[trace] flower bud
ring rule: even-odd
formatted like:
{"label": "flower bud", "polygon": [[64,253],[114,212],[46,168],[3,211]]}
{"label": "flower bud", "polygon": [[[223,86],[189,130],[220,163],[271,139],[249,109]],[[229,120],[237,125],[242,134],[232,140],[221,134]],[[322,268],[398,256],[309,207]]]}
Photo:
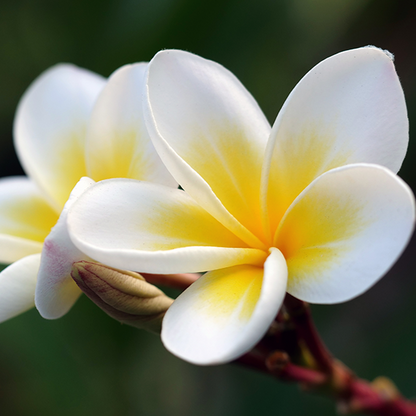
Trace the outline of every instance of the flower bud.
{"label": "flower bud", "polygon": [[161,329],[161,323],[165,313],[172,303],[174,301],[156,287],[148,283],[140,274],[128,271],[120,270],[97,263],[86,261],[80,261],[74,263],[70,274],[79,287],[92,301],[109,315],[120,322],[139,328],[145,329],[159,333]]}

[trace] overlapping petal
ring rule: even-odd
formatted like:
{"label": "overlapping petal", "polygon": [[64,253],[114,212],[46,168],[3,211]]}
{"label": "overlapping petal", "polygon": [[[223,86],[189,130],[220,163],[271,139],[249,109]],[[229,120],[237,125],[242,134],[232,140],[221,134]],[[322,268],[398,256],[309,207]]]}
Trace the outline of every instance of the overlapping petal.
{"label": "overlapping petal", "polygon": [[70,235],[75,245],[82,251],[94,259],[116,268],[123,268],[148,273],[169,273],[198,272],[241,264],[261,265],[266,257],[266,252],[249,247],[209,214],[184,192],[180,190],[154,184],[125,179],[114,179],[100,182],[89,188],[70,209],[68,216],[68,224]]}
{"label": "overlapping petal", "polygon": [[40,254],[34,254],[23,258],[15,262],[2,271],[0,275],[0,323],[18,315],[30,309],[34,306],[34,296],[40,259]]}
{"label": "overlapping petal", "polygon": [[163,322],[162,339],[166,348],[179,357],[196,364],[207,365],[223,363],[235,359],[254,346],[265,333],[279,310],[285,296],[287,279],[287,269],[285,259],[277,249],[272,249],[271,253],[264,264],[264,268],[244,265],[209,272],[200,278],[189,288],[178,297],[167,312]]}
{"label": "overlapping petal", "polygon": [[145,89],[145,75],[147,67],[146,62],[123,66],[111,75],[96,102],[93,109],[88,127],[86,147],[86,157],[88,176],[97,181],[105,179],[120,177],[138,179],[177,187],[177,184],[162,163],[154,148],[146,129],[143,113],[143,105]]}
{"label": "overlapping petal", "polygon": [[357,296],[377,281],[394,263],[409,239],[415,219],[414,199],[408,187],[391,172],[399,169],[407,146],[408,128],[404,97],[389,53],[370,47],[340,53],[324,61],[307,74],[290,95],[275,122],[267,148],[265,144],[270,128],[254,100],[234,76],[217,64],[182,51],[162,51],[148,65],[145,118],[152,141],[163,162],[185,191],[124,180],[109,180],[90,187],[69,210],[68,219],[70,235],[77,247],[94,259],[119,268],[125,267],[149,273],[208,272],[176,299],[164,318],[162,339],[168,349],[180,357],[197,364],[214,364],[232,360],[250,349],[264,334],[279,309],[286,291],[303,300],[319,303],[335,303]]}
{"label": "overlapping petal", "polygon": [[29,179],[25,177],[9,177],[0,179],[0,263],[10,263],[31,254],[40,253],[43,241],[57,220],[58,216],[48,203],[44,196],[34,183]]}
{"label": "overlapping petal", "polygon": [[79,182],[71,193],[58,221],[44,242],[38,276],[35,295],[35,304],[40,313],[44,318],[51,319],[59,318],[68,312],[82,292],[81,291],[71,277],[72,263],[83,260],[89,260],[89,257],[76,248],[69,237],[66,223],[69,209],[84,191],[96,182],[88,178],[84,177]]}
{"label": "overlapping petal", "polygon": [[[162,51],[148,64],[127,65],[114,73],[104,88],[102,78],[68,65],[52,68],[33,84],[20,103],[15,123],[16,143],[26,169],[49,195],[58,211],[62,207],[76,181],[87,172],[96,180],[124,176],[163,183],[158,185],[126,179],[111,179],[95,184],[85,177],[75,188],[58,222],[45,241],[36,293],[36,305],[45,318],[56,318],[65,314],[81,293],[70,277],[72,262],[90,258],[111,266],[148,273],[207,272],[177,299],[164,318],[162,338],[169,351],[195,364],[214,364],[233,360],[254,346],[267,330],[281,306],[286,291],[303,300],[318,303],[335,303],[357,296],[377,281],[397,259],[410,237],[415,215],[414,198],[406,185],[391,172],[399,170],[407,145],[407,117],[403,95],[390,55],[373,47],[344,52],[324,61],[307,74],[290,95],[276,121],[266,148],[270,127],[254,99],[231,73],[219,65],[183,51]],[[38,267],[39,254],[17,262],[0,275],[0,286],[13,293],[25,283],[21,276],[6,284],[3,275],[17,276],[26,267]],[[33,272],[26,277],[32,282],[16,297],[16,306],[8,303],[0,307],[0,319],[10,317],[33,305]],[[0,234],[14,213],[11,208],[21,194],[11,192],[2,200],[0,182]],[[30,242],[32,237],[20,235],[16,225],[0,237]],[[13,255],[25,253],[22,247],[11,245]],[[40,244],[46,236],[42,233],[32,244]],[[174,189],[177,181],[185,191]]]}
{"label": "overlapping petal", "polygon": [[284,217],[276,235],[275,244],[285,256],[289,269],[288,292],[305,301],[316,303],[335,303],[345,301],[357,296],[366,290],[384,275],[400,255],[407,243],[412,232],[415,216],[414,198],[408,186],[389,170],[378,165],[356,164],[334,169],[322,175],[306,188],[301,195],[297,198]]}
{"label": "overlapping petal", "polygon": [[149,64],[147,83],[148,105],[145,109],[146,121],[155,146],[163,161],[171,173],[184,189],[209,212],[228,228],[250,245],[263,248],[265,237],[262,233],[260,208],[258,203],[262,161],[270,128],[269,124],[255,101],[234,75],[220,65],[187,52],[171,50],[159,52]]}
{"label": "overlapping petal", "polygon": [[80,178],[86,174],[84,149],[87,123],[94,103],[105,82],[103,78],[89,71],[67,64],[62,64],[51,68],[43,73],[29,88],[20,101],[15,119],[14,130],[15,143],[19,158],[26,172],[47,194],[59,213],[62,209],[71,191]]}
{"label": "overlapping petal", "polygon": [[276,228],[285,211],[300,192],[319,175],[330,169],[352,163],[372,163],[381,164],[397,173],[401,165],[407,148],[408,138],[408,124],[406,108],[403,92],[395,70],[391,54],[374,47],[367,47],[342,52],[323,61],[316,66],[299,82],[286,101],[275,122],[268,146],[263,175],[263,186],[268,188],[268,204],[272,230]]}
{"label": "overlapping petal", "polygon": [[88,171],[99,180],[111,177],[130,177],[159,182],[176,188],[177,184],[159,158],[147,133],[143,116],[143,105],[146,64],[128,65],[115,72],[104,89],[105,81],[102,77],[72,65],[62,64],[54,67],[42,74],[29,88],[19,104],[15,120],[15,143],[24,168],[45,193],[41,194],[29,180],[21,186],[19,181],[0,183],[0,242],[6,246],[0,256],[0,261],[11,262],[29,254],[41,252],[44,241],[36,295],[36,304],[42,316],[55,319],[66,313],[81,293],[69,275],[73,262],[89,258],[72,244],[66,228],[66,219],[69,208],[76,199],[93,181],[84,178],[72,193],[57,224],[58,217],[74,185]]}

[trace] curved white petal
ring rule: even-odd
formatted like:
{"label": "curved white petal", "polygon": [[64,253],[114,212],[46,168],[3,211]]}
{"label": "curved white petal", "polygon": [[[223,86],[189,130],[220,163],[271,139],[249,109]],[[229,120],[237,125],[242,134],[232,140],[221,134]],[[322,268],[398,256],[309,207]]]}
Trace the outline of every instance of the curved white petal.
{"label": "curved white petal", "polygon": [[100,182],[88,189],[71,208],[68,215],[68,226],[70,235],[74,243],[80,250],[96,260],[113,267],[149,273],[167,273],[198,272],[240,264],[262,264],[265,258],[265,252],[250,248],[211,216],[183,191],[160,185],[126,179],[113,179]]}
{"label": "curved white petal", "polygon": [[407,244],[413,229],[415,214],[414,197],[408,186],[389,170],[377,165],[356,164],[334,169],[317,178],[294,202],[284,217],[278,230],[275,243],[285,256],[289,269],[288,292],[300,299],[314,303],[335,303],[345,301],[355,297],[367,290],[387,272],[400,255]]}
{"label": "curved white petal", "polygon": [[262,233],[260,209],[258,202],[262,160],[270,128],[269,124],[255,101],[234,75],[220,65],[187,52],[171,50],[159,52],[149,64],[147,83],[148,101],[145,106],[145,115],[148,128],[154,144],[161,158],[174,177],[186,191],[219,221],[251,246],[262,248],[266,247],[259,241],[265,239]]}
{"label": "curved white petal", "polygon": [[267,185],[270,168],[269,197],[269,209],[273,210],[272,229],[275,230],[278,222],[290,204],[305,187],[321,174],[333,168],[353,163],[373,163],[382,165],[396,172],[399,170],[406,152],[408,140],[408,123],[406,107],[403,92],[390,54],[373,46],[343,52],[324,60],[307,73],[290,94],[276,120],[268,145],[263,175],[263,186]]}
{"label": "curved white petal", "polygon": [[41,253],[42,249],[42,243],[37,242],[26,239],[5,234],[0,234],[0,263],[5,264],[10,264],[26,256],[34,254]]}
{"label": "curved white petal", "polygon": [[143,106],[145,87],[145,75],[147,67],[146,63],[135,64],[123,66],[111,75],[106,85],[97,100],[91,115],[87,133],[86,153],[88,176],[97,181],[112,178],[130,178],[165,184],[169,186],[177,187],[177,183],[168,172],[156,152],[147,131],[143,115]]}
{"label": "curved white petal", "polygon": [[183,359],[195,364],[208,365],[224,363],[235,359],[251,349],[266,332],[280,308],[286,292],[287,272],[286,262],[282,254],[277,249],[271,249],[271,253],[265,262],[264,269],[245,265],[209,272],[200,278],[176,299],[165,315],[162,328],[162,341],[169,351]]}
{"label": "curved white petal", "polygon": [[44,196],[33,182],[26,177],[8,177],[0,179],[0,263],[10,263],[31,254],[40,253],[42,246],[44,240],[57,220],[58,216],[52,207],[49,205]]}
{"label": "curved white petal", "polygon": [[21,162],[26,172],[45,190],[59,212],[69,197],[70,192],[81,177],[86,175],[85,158],[85,144],[86,128],[92,107],[105,82],[103,78],[89,71],[67,64],[61,64],[48,69],[36,79],[24,94],[18,106],[14,126],[15,145]]}
{"label": "curved white petal", "polygon": [[70,208],[84,191],[95,183],[91,178],[84,177],[76,185],[69,198],[56,225],[46,239],[43,247],[36,291],[35,300],[36,306],[42,316],[47,319],[54,319],[59,318],[68,312],[82,292],[81,291],[71,277],[71,271],[73,263],[82,260],[89,260],[89,257],[84,254],[74,246],[68,234],[67,225],[67,215]]}
{"label": "curved white petal", "polygon": [[40,254],[34,254],[21,259],[9,266],[0,273],[0,323],[18,315],[30,309],[34,306],[34,297],[36,281],[40,259]]}

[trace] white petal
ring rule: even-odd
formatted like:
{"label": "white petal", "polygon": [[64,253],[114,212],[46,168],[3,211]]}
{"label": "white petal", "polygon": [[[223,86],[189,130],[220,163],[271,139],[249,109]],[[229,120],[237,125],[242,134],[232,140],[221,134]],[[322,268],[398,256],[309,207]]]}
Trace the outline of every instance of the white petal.
{"label": "white petal", "polygon": [[287,270],[285,259],[279,251],[271,248],[271,253],[264,265],[264,276],[263,269],[247,266],[239,266],[208,273],[200,278],[176,299],[165,315],[162,328],[162,340],[165,346],[169,351],[183,359],[195,364],[208,365],[224,363],[235,359],[251,349],[264,335],[275,317],[283,301],[286,292]]}
{"label": "white petal", "polygon": [[173,50],[159,52],[149,64],[147,86],[148,102],[144,112],[150,135],[161,158],[174,177],[186,191],[190,195],[219,221],[250,245],[255,247],[264,248],[261,221],[260,208],[258,203],[262,160],[270,128],[269,124],[255,101],[234,75],[218,64],[186,52]]}
{"label": "white petal", "polygon": [[10,265],[0,273],[0,322],[4,321],[20,314],[30,309],[34,306],[34,297],[36,281],[40,259],[40,254],[35,254],[23,258]]}
{"label": "white petal", "polygon": [[367,47],[343,52],[326,59],[316,66],[299,82],[286,101],[276,120],[268,146],[263,181],[266,187],[270,168],[269,207],[272,211],[272,229],[276,229],[277,224],[290,204],[303,189],[317,177],[330,169],[353,163],[371,163],[380,164],[396,172],[399,170],[406,152],[408,140],[408,123],[406,107],[403,92],[390,54],[373,47]]}
{"label": "white petal", "polygon": [[68,226],[71,238],[77,247],[92,258],[113,267],[149,273],[165,273],[199,272],[239,264],[262,264],[265,258],[265,252],[250,248],[211,216],[183,191],[160,185],[126,179],[113,179],[100,182],[88,189],[73,206],[68,215]]}
{"label": "white petal", "polygon": [[37,78],[24,94],[18,106],[14,125],[15,145],[21,162],[25,170],[47,193],[59,212],[67,200],[71,191],[80,178],[86,175],[85,158],[85,144],[86,128],[92,107],[105,82],[103,78],[89,71],[67,64],[63,64],[52,67]]}
{"label": "white petal", "polygon": [[96,181],[112,178],[130,178],[150,181],[176,187],[177,184],[160,160],[148,135],[143,116],[143,107],[145,84],[146,62],[123,66],[111,75],[106,85],[97,100],[91,115],[87,137],[87,163],[88,175]]}
{"label": "white petal", "polygon": [[68,312],[82,292],[81,291],[71,277],[72,263],[83,260],[89,260],[89,257],[84,254],[74,246],[69,236],[66,223],[68,211],[72,205],[87,188],[94,184],[94,181],[85,177],[81,179],[72,192],[56,225],[46,239],[43,247],[35,298],[36,306],[42,316],[47,319],[54,319],[59,318]]}
{"label": "white petal", "polygon": [[0,179],[0,262],[5,263],[11,263],[30,254],[40,253],[42,246],[44,240],[59,217],[50,205],[49,205],[44,196],[33,182],[27,178],[22,176],[20,177],[9,177]]}
{"label": "white petal", "polygon": [[15,237],[10,235],[0,234],[0,263],[5,264],[10,264],[22,258],[32,254],[40,253],[42,250],[42,243],[37,242],[18,237]]}
{"label": "white petal", "polygon": [[315,303],[335,303],[345,301],[355,297],[364,292],[381,278],[390,268],[400,255],[407,244],[412,232],[415,218],[415,207],[414,198],[408,186],[389,170],[377,165],[356,164],[334,169],[324,174],[314,181],[294,202],[285,216],[278,230],[275,243],[285,256],[289,269],[288,292],[302,300]]}

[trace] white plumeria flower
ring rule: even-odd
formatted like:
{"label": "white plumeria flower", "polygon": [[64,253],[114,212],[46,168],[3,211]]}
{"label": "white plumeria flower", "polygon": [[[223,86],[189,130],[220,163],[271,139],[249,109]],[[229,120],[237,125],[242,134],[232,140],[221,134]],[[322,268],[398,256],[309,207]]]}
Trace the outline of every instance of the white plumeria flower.
{"label": "white plumeria flower", "polygon": [[332,303],[348,300],[367,290],[391,267],[409,241],[414,221],[414,198],[408,186],[394,174],[400,168],[408,143],[408,124],[404,97],[390,54],[372,46],[338,54],[321,62],[304,77],[291,93],[271,128],[254,99],[231,73],[218,64],[183,51],[161,51],[150,62],[147,74],[146,120],[154,144],[162,160],[185,191],[120,179],[105,181],[91,186],[69,210],[68,225],[71,237],[78,248],[92,257],[111,266],[151,273],[207,272],[176,299],[164,318],[161,340],[171,352],[195,364],[215,364],[233,360],[253,347],[265,333],[279,310],[286,292],[307,302]]}
{"label": "white plumeria flower", "polygon": [[122,177],[148,180],[176,187],[176,183],[161,162],[149,138],[143,116],[143,101],[147,64],[139,63],[125,66],[116,71],[107,81],[100,76],[68,64],[57,65],[43,73],[29,88],[19,103],[14,126],[15,144],[21,162],[29,178],[23,177],[4,178],[0,180],[0,263],[12,263],[0,275],[0,322],[32,308],[35,304],[44,318],[58,318],[67,312],[81,293],[69,274],[74,261],[90,259],[72,244],[66,229],[66,217],[69,207],[83,191],[96,181],[109,178]]}

